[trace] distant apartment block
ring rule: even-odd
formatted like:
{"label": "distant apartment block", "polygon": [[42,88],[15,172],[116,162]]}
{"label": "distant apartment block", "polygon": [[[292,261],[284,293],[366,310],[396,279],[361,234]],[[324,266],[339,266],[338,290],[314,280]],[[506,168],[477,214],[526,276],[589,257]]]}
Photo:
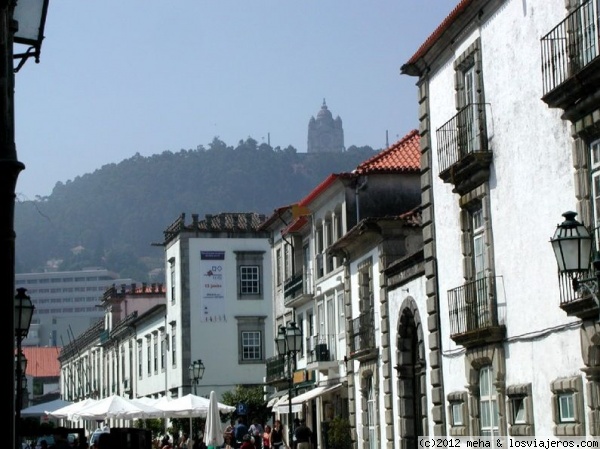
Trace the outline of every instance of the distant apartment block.
{"label": "distant apartment block", "polygon": [[132,284],[132,279],[120,279],[117,274],[102,268],[90,268],[79,271],[49,272],[16,274],[16,288],[26,288],[35,308],[31,326],[28,336],[22,343],[26,346],[62,346],[66,345],[96,322],[104,317],[104,310],[100,307],[101,299],[105,291],[113,285]]}

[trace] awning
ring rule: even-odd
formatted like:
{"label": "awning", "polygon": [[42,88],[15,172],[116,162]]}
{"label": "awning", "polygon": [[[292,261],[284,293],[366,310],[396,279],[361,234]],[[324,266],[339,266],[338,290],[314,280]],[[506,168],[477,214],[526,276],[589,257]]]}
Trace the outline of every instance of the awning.
{"label": "awning", "polygon": [[268,407],[276,407],[279,401],[283,400],[287,401],[287,394],[283,393],[280,394],[275,396],[268,401],[267,406]]}
{"label": "awning", "polygon": [[[277,402],[273,409],[278,411],[281,414],[289,413],[289,409],[290,405],[288,395],[282,397]],[[297,404],[293,403],[294,399],[292,399],[292,413],[298,413],[302,411],[302,403]]]}

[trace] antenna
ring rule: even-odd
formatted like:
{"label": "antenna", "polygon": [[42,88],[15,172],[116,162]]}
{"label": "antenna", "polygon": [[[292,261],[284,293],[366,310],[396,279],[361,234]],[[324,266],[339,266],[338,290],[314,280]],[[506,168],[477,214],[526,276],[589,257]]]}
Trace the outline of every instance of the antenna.
{"label": "antenna", "polygon": [[385,148],[389,148],[389,139],[388,130],[386,130],[386,144]]}

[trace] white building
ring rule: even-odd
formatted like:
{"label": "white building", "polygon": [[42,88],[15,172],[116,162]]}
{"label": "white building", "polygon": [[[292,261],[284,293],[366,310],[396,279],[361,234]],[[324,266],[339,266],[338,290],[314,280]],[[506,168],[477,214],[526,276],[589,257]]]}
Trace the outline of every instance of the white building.
{"label": "white building", "polygon": [[35,308],[29,333],[23,344],[29,346],[60,346],[67,345],[94,323],[103,317],[104,311],[99,306],[104,292],[112,285],[132,284],[132,279],[119,279],[118,275],[103,268],[88,268],[77,271],[48,272],[34,273],[20,273],[15,275],[15,284],[17,288],[26,288]]}
{"label": "white building", "polygon": [[425,273],[427,278],[428,368],[432,374],[430,414],[436,435],[514,435],[565,436],[599,434],[598,374],[598,308],[589,295],[574,294],[569,283],[559,285],[555,257],[548,241],[562,212],[576,208],[585,223],[598,226],[597,185],[590,179],[600,144],[598,21],[598,1],[552,0],[461,1],[403,67],[402,73],[417,77],[422,158],[422,184]]}
{"label": "white building", "polygon": [[201,358],[206,368],[202,381],[197,385],[197,394],[208,396],[213,389],[219,398],[223,392],[233,390],[236,385],[258,386],[263,383],[266,359],[273,354],[272,287],[269,233],[257,230],[265,217],[254,213],[224,213],[216,215],[207,215],[205,220],[199,220],[197,215],[193,215],[192,223],[186,225],[184,214],[165,231],[165,251],[167,282],[167,306],[165,328],[171,351],[177,354],[170,361],[166,388],[172,396],[180,396],[191,391],[188,368],[193,361]]}
{"label": "white building", "polygon": [[[315,433],[319,447],[326,447],[327,429],[334,417],[346,417],[354,427],[364,425],[363,412],[370,403],[362,397],[363,378],[380,364],[381,355],[374,339],[370,339],[367,351],[351,351],[351,342],[364,340],[358,335],[368,327],[371,337],[389,327],[380,323],[378,272],[380,268],[406,253],[405,249],[395,252],[376,247],[388,235],[384,232],[366,244],[377,248],[367,256],[369,263],[353,252],[348,252],[344,242],[348,232],[364,233],[362,226],[372,218],[393,216],[415,208],[419,202],[419,136],[414,130],[396,144],[361,164],[351,173],[332,174],[297,204],[280,208],[262,225],[272,233],[273,274],[275,298],[275,328],[294,320],[302,331],[305,343],[295,358],[294,368],[290,374],[283,357],[275,357],[267,362],[267,384],[277,389],[271,403],[283,422],[290,423],[289,413],[288,378],[293,377],[292,413],[305,419]],[[363,294],[368,285],[376,295],[367,302]],[[363,272],[366,265],[375,267],[368,278]],[[381,262],[378,250],[388,256]],[[364,325],[355,331],[353,327],[360,322]],[[379,400],[384,401],[384,394],[378,395]],[[401,227],[397,221],[391,228]]]}

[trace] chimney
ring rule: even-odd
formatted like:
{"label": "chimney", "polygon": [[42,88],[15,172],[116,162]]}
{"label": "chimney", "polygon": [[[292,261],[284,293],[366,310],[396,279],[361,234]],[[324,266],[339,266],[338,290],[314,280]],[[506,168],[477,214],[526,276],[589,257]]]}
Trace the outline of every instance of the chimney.
{"label": "chimney", "polygon": [[198,219],[199,215],[197,214],[192,214],[192,226],[194,230],[197,230],[198,228]]}
{"label": "chimney", "polygon": [[211,214],[206,214],[205,218],[206,222],[207,230],[211,230],[212,228],[212,223],[213,215]]}

